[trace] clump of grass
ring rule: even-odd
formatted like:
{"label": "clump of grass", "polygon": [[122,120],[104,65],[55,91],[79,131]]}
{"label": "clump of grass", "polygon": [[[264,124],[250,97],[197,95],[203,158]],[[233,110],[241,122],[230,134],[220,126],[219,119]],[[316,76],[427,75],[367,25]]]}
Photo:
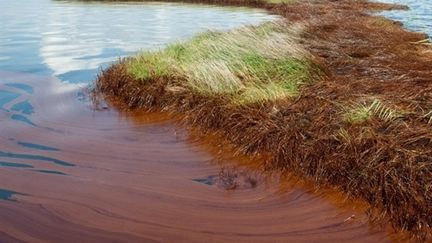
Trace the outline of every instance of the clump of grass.
{"label": "clump of grass", "polygon": [[209,31],[199,35],[189,41],[172,44],[161,50],[144,52],[127,62],[128,73],[137,79],[146,82],[161,78],[167,79],[176,86],[180,86],[205,96],[217,96],[224,95],[228,97],[235,103],[257,103],[277,100],[298,95],[300,86],[310,81],[313,75],[319,75],[319,68],[310,60],[310,56],[297,42],[301,30],[299,26],[289,26],[284,22],[272,22],[253,27],[249,26],[228,32]]}
{"label": "clump of grass", "polygon": [[352,139],[351,135],[346,129],[342,128],[341,128],[337,131],[336,136],[341,139],[340,140],[347,144],[349,144],[350,143]]}
{"label": "clump of grass", "polygon": [[369,103],[365,103],[359,104],[352,106],[345,112],[344,116],[344,120],[354,124],[359,124],[364,123],[370,120],[375,117],[376,118],[381,119],[387,122],[393,121],[403,116],[403,112],[399,110],[390,107],[384,104],[378,99],[374,99]]}

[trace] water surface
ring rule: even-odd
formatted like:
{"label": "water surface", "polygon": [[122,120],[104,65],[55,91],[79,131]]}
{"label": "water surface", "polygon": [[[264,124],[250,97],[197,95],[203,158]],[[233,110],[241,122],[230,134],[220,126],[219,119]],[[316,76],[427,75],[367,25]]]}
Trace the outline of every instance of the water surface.
{"label": "water surface", "polygon": [[395,20],[400,21],[404,24],[404,26],[411,30],[425,33],[432,37],[432,1],[428,0],[377,0],[382,2],[399,4],[406,5],[411,9],[407,10],[402,10],[386,11],[382,13],[385,16]]}
{"label": "water surface", "polygon": [[262,11],[242,8],[227,8],[211,7],[203,5],[184,5],[165,3],[107,3],[68,1],[34,0],[0,0],[0,7],[0,70],[7,71],[27,72],[35,74],[53,75],[64,81],[86,83],[93,79],[98,70],[120,57],[132,54],[143,48],[157,48],[173,41],[190,37],[197,32],[209,29],[227,30],[245,24],[255,24],[267,20],[276,19]]}
{"label": "water surface", "polygon": [[[0,89],[20,96],[4,105],[5,111],[0,112],[0,241],[22,240],[29,242],[45,241],[52,242],[201,242],[205,241],[226,242],[329,242],[337,241],[354,242],[386,242],[388,236],[384,229],[371,229],[364,214],[353,205],[342,207],[316,193],[312,193],[307,187],[295,186],[276,173],[262,174],[260,161],[233,155],[217,138],[212,137],[205,139],[172,122],[166,114],[151,114],[142,112],[117,110],[110,102],[107,109],[92,110],[90,104],[82,101],[79,89],[75,85],[62,83],[58,78],[10,72],[0,72],[0,77],[7,82],[25,83],[33,88],[33,94],[1,84]],[[34,113],[22,116],[27,118],[32,124],[12,119],[10,107],[24,99],[34,106]]]}

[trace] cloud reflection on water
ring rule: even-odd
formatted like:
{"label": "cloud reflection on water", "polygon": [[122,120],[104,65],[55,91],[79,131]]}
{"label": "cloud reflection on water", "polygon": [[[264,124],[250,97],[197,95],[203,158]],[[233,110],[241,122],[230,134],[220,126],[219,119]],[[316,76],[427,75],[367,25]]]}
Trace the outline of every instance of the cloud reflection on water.
{"label": "cloud reflection on water", "polygon": [[86,3],[74,1],[63,1],[33,0],[31,4],[24,4],[9,0],[1,0],[0,6],[7,14],[0,16],[0,47],[0,70],[14,71],[54,75],[65,81],[75,83],[87,83],[94,78],[99,68],[103,67],[123,56],[130,55],[143,48],[157,48],[175,40],[187,38],[200,31],[207,29],[229,29],[245,24],[255,24],[265,20],[276,19],[262,11],[242,8],[224,8],[201,5],[194,5],[163,3]]}

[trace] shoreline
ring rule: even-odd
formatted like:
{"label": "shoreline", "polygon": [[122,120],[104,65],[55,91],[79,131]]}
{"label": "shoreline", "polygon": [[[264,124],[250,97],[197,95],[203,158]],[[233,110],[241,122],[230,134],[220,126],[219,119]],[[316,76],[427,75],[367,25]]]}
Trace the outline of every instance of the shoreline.
{"label": "shoreline", "polygon": [[[431,55],[427,46],[414,44],[425,39],[425,34],[406,31],[399,23],[380,17],[366,14],[366,12],[402,8],[394,5],[350,0],[334,2],[324,0],[314,3],[272,4],[256,1],[226,1],[244,6],[258,7],[283,17],[290,23],[303,22],[307,28],[301,33],[300,44],[316,58],[325,71],[326,78],[302,86],[298,97],[242,106],[227,106],[223,99],[188,93],[169,92],[166,88],[166,80],[160,79],[150,85],[144,85],[130,75],[122,62],[104,70],[97,80],[96,91],[108,96],[120,97],[131,107],[152,110],[163,110],[182,116],[185,123],[206,132],[213,132],[226,138],[240,153],[254,156],[265,154],[271,156],[265,163],[268,168],[291,171],[297,175],[313,181],[318,186],[334,186],[352,198],[358,198],[369,203],[372,220],[388,220],[397,230],[406,230],[418,239],[425,240],[431,238],[432,208],[430,202],[432,190],[428,186],[432,181],[432,164],[428,160],[432,154],[431,148],[432,134],[426,111],[432,110],[432,103],[428,99],[428,90],[432,90],[430,71],[432,66]],[[184,2],[211,3],[216,1],[192,1]],[[346,116],[353,117],[358,120],[342,119]]]}

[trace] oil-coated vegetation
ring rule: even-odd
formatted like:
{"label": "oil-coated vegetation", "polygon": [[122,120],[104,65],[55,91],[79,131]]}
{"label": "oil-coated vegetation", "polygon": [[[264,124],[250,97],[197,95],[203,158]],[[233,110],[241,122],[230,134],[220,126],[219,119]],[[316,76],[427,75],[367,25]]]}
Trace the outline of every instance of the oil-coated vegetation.
{"label": "oil-coated vegetation", "polygon": [[[167,111],[181,116],[186,123],[207,132],[215,132],[223,136],[236,147],[238,152],[253,155],[267,155],[269,159],[262,164],[268,168],[288,170],[315,182],[317,186],[334,186],[345,192],[348,196],[369,202],[371,219],[389,220],[396,229],[409,231],[417,239],[424,240],[431,236],[432,206],[432,50],[424,34],[407,32],[396,22],[366,14],[371,11],[393,9],[402,7],[359,0],[318,0],[314,1],[298,1],[293,4],[267,4],[260,2],[259,6],[285,17],[285,23],[244,28],[226,33],[208,32],[190,41],[171,45],[157,52],[147,52],[135,57],[123,60],[102,72],[96,83],[96,92],[121,98],[129,107]],[[258,6],[254,0],[250,5]]]}

